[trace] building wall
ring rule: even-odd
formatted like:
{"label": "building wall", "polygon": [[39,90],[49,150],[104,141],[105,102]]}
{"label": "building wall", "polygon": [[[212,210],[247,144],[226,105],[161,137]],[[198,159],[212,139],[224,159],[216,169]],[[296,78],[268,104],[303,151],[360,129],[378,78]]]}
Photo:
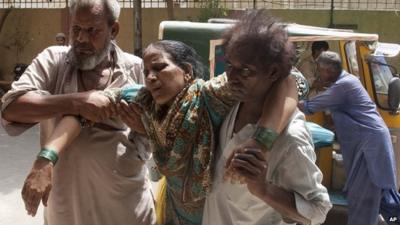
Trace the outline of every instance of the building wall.
{"label": "building wall", "polygon": [[[15,63],[30,63],[33,58],[41,51],[48,46],[54,44],[55,34],[59,32],[63,32],[67,33],[68,21],[68,14],[66,9],[13,9],[4,24],[0,37],[0,80],[12,80],[12,70]],[[335,11],[334,16],[334,24],[352,24],[357,25],[359,32],[374,33],[379,33],[381,41],[400,43],[399,17],[395,12],[381,11]],[[281,17],[283,21],[311,25],[327,27],[329,24],[330,15],[328,10],[272,10],[275,15]],[[166,9],[146,9],[142,10],[143,20],[143,47],[157,39],[159,22],[168,18]],[[133,9],[123,9],[121,15],[120,20],[121,28],[117,40],[121,48],[129,52],[133,52],[134,42],[134,35],[133,30],[134,24]],[[200,9],[185,9],[175,8],[175,19],[196,21],[199,15]],[[0,18],[4,14],[5,10],[0,10]],[[400,63],[398,59],[396,63],[400,70]],[[24,47],[17,51],[17,45]]]}

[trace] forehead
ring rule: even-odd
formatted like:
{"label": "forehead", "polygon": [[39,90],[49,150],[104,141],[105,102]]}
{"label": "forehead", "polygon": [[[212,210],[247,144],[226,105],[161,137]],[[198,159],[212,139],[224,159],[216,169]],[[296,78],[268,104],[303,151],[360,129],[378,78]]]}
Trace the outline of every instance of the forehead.
{"label": "forehead", "polygon": [[143,56],[144,63],[158,62],[161,61],[171,61],[171,56],[164,50],[150,46],[150,47],[147,48],[144,53]]}
{"label": "forehead", "polygon": [[239,68],[240,66],[240,68],[244,68],[245,67],[250,69],[254,71],[257,71],[257,67],[254,65],[243,62],[244,61],[239,58],[241,57],[237,57],[230,55],[231,56],[226,56],[226,58],[227,62],[228,62],[232,65]]}
{"label": "forehead", "polygon": [[106,23],[107,21],[107,13],[102,4],[96,4],[96,5],[90,8],[91,7],[77,8],[72,14],[72,24],[75,25],[87,25],[85,26],[92,25],[102,25]]}

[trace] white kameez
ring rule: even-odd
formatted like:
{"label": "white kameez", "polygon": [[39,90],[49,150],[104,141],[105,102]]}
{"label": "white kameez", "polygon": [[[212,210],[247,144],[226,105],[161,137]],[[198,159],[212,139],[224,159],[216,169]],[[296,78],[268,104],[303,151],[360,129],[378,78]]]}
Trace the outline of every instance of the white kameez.
{"label": "white kameez", "polygon": [[[325,220],[327,212],[332,208],[327,190],[321,183],[322,179],[322,173],[315,164],[315,155],[311,137],[305,126],[304,115],[300,112],[296,112],[292,118],[288,126],[276,141],[270,152],[268,170],[266,179],[270,182],[287,190],[294,192],[296,205],[298,211],[301,215],[310,220],[312,225],[321,223]],[[211,193],[207,196],[203,219],[203,225],[270,225],[287,224],[282,221],[281,215],[263,201],[250,193],[245,184],[232,184],[223,180],[224,168],[227,159],[231,154],[233,148],[249,138],[254,133],[256,126],[253,124],[248,124],[237,133],[233,135],[233,129],[238,110],[238,104],[227,117],[220,131],[219,155],[217,155],[213,187]]]}

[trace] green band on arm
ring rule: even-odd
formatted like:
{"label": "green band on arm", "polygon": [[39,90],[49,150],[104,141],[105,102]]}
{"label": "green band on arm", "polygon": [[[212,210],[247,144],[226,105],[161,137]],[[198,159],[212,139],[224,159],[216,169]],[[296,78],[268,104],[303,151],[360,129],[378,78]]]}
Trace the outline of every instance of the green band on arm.
{"label": "green band on arm", "polygon": [[256,130],[252,137],[255,140],[260,144],[266,148],[268,150],[270,150],[275,140],[278,138],[279,134],[275,131],[269,128],[265,128],[263,127],[257,126]]}
{"label": "green band on arm", "polygon": [[58,153],[55,151],[51,149],[46,148],[42,148],[38,155],[38,157],[44,158],[50,160],[53,164],[54,166],[58,160]]}

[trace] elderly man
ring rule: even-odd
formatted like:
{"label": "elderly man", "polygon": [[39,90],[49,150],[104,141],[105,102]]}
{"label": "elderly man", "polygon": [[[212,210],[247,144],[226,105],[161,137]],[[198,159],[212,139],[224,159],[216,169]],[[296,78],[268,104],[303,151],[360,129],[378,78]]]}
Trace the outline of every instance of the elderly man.
{"label": "elderly man", "polygon": [[12,89],[3,97],[2,114],[2,121],[5,128],[11,135],[17,135],[35,123],[41,123],[41,136],[45,138],[63,115],[74,115],[95,122],[94,126],[83,128],[77,139],[60,156],[56,165],[41,154],[36,160],[23,188],[22,193],[28,213],[34,216],[41,199],[47,207],[45,211],[45,223],[51,225],[98,225],[155,224],[154,206],[145,163],[151,154],[149,149],[143,147],[143,143],[138,135],[128,135],[129,129],[118,119],[107,119],[114,115],[115,109],[106,97],[94,91],[112,87],[121,87],[135,82],[142,83],[141,59],[123,52],[113,41],[119,30],[118,18],[120,13],[120,8],[116,0],[71,0],[70,4],[71,18],[71,47],[55,46],[46,49],[36,57],[21,78],[13,84]]}
{"label": "elderly man", "polygon": [[300,102],[300,108],[307,114],[313,113],[324,110],[330,110],[332,113],[333,120],[343,156],[344,163],[347,176],[347,181],[345,187],[349,204],[349,214],[348,225],[376,225],[378,221],[379,208],[382,198],[386,199],[390,197],[390,192],[395,193],[396,188],[395,173],[395,165],[391,140],[389,131],[380,115],[377,111],[376,106],[362,85],[358,78],[342,70],[342,63],[339,55],[334,52],[327,51],[322,53],[316,60],[321,80],[330,87],[327,90],[307,101]]}
{"label": "elderly man", "polygon": [[[290,93],[296,90],[279,82],[287,77],[292,67],[293,52],[288,41],[285,27],[267,14],[265,10],[247,11],[243,18],[224,35],[225,57],[229,63],[226,72],[232,83],[237,83],[245,94],[240,98],[240,102],[233,108],[225,119],[220,130],[218,148],[215,160],[215,172],[211,191],[207,196],[203,217],[203,225],[279,225],[288,222],[295,222],[314,225],[323,223],[331,206],[326,188],[321,184],[322,174],[314,162],[316,157],[313,148],[311,136],[305,126],[304,115],[295,108],[291,111],[288,103],[279,113],[270,112],[271,121],[280,121],[286,117],[288,121],[276,123],[275,130],[280,131],[279,135],[272,129],[256,127],[256,124],[260,117],[264,96],[270,96],[270,105],[280,101],[277,95],[270,94],[272,90],[278,88]],[[252,134],[262,134],[270,140],[276,140],[267,147],[266,153],[257,148],[236,149],[250,136],[259,143],[260,139]],[[222,176],[230,169],[235,175],[241,175],[244,179],[244,183],[231,183],[226,180],[227,176]]]}

